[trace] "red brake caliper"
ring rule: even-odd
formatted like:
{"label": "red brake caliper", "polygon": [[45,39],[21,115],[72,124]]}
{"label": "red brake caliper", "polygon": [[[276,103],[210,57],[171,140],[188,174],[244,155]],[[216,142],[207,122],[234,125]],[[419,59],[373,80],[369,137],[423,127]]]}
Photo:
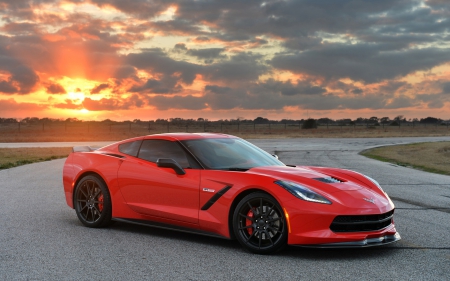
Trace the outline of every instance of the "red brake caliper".
{"label": "red brake caliper", "polygon": [[[252,210],[249,210],[248,214],[246,215],[249,217],[253,218],[254,215]],[[246,220],[246,226],[249,226],[253,224],[253,222],[251,220],[247,219]],[[253,234],[253,228],[247,228],[247,230],[250,236],[251,235]]]}
{"label": "red brake caliper", "polygon": [[103,209],[103,194],[102,194],[98,197],[98,201],[102,203],[98,203],[98,208],[101,213]]}

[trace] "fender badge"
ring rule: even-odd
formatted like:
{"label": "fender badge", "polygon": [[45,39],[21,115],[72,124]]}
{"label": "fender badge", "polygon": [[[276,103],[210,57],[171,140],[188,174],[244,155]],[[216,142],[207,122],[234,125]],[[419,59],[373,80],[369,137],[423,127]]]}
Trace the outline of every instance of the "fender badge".
{"label": "fender badge", "polygon": [[205,192],[209,192],[214,193],[215,191],[216,190],[205,188],[203,188],[204,193]]}
{"label": "fender badge", "polygon": [[362,199],[373,204],[375,204],[375,200],[373,198],[367,199],[369,198],[364,198]]}

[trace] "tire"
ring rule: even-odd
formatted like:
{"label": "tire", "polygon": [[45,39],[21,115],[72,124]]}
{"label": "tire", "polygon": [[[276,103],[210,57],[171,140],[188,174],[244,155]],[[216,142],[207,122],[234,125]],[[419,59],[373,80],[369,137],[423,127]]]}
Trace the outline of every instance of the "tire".
{"label": "tire", "polygon": [[79,182],[74,193],[74,206],[77,215],[82,224],[88,227],[96,228],[105,227],[111,224],[112,210],[111,200],[109,191],[105,183],[98,176],[90,175],[82,178]]}
{"label": "tire", "polygon": [[262,192],[254,192],[244,197],[238,204],[233,215],[233,230],[237,239],[242,246],[249,251],[258,254],[269,254],[280,250],[286,246],[287,242],[287,228],[285,216],[279,203],[271,196]]}

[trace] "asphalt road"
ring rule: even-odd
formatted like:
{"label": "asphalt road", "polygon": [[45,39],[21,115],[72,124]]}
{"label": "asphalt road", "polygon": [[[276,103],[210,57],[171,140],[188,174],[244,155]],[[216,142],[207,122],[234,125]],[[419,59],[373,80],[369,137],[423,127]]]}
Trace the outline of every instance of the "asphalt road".
{"label": "asphalt road", "polygon": [[276,153],[284,163],[328,166],[352,169],[377,179],[396,204],[395,222],[402,237],[400,242],[382,247],[359,249],[316,250],[290,247],[275,255],[265,256],[250,254],[243,250],[237,242],[171,231],[118,223],[107,229],[90,229],[82,226],[72,209],[66,206],[61,179],[63,159],[29,165],[0,171],[0,280],[254,280],[448,280],[450,273],[450,177],[432,174],[368,159],[357,154],[360,150],[379,145],[423,141],[450,140],[443,138],[342,139],[308,139],[256,140],[252,142],[272,153]]}

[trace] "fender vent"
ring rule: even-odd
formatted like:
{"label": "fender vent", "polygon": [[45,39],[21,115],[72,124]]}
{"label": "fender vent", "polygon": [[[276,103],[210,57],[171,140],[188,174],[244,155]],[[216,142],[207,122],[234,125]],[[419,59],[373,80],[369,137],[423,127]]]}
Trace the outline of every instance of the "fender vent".
{"label": "fender vent", "polygon": [[342,183],[343,181],[333,177],[325,177],[323,178],[313,178],[316,180],[326,183]]}
{"label": "fender vent", "polygon": [[104,155],[106,155],[118,158],[124,158],[126,157],[118,154],[110,153],[104,153]]}

